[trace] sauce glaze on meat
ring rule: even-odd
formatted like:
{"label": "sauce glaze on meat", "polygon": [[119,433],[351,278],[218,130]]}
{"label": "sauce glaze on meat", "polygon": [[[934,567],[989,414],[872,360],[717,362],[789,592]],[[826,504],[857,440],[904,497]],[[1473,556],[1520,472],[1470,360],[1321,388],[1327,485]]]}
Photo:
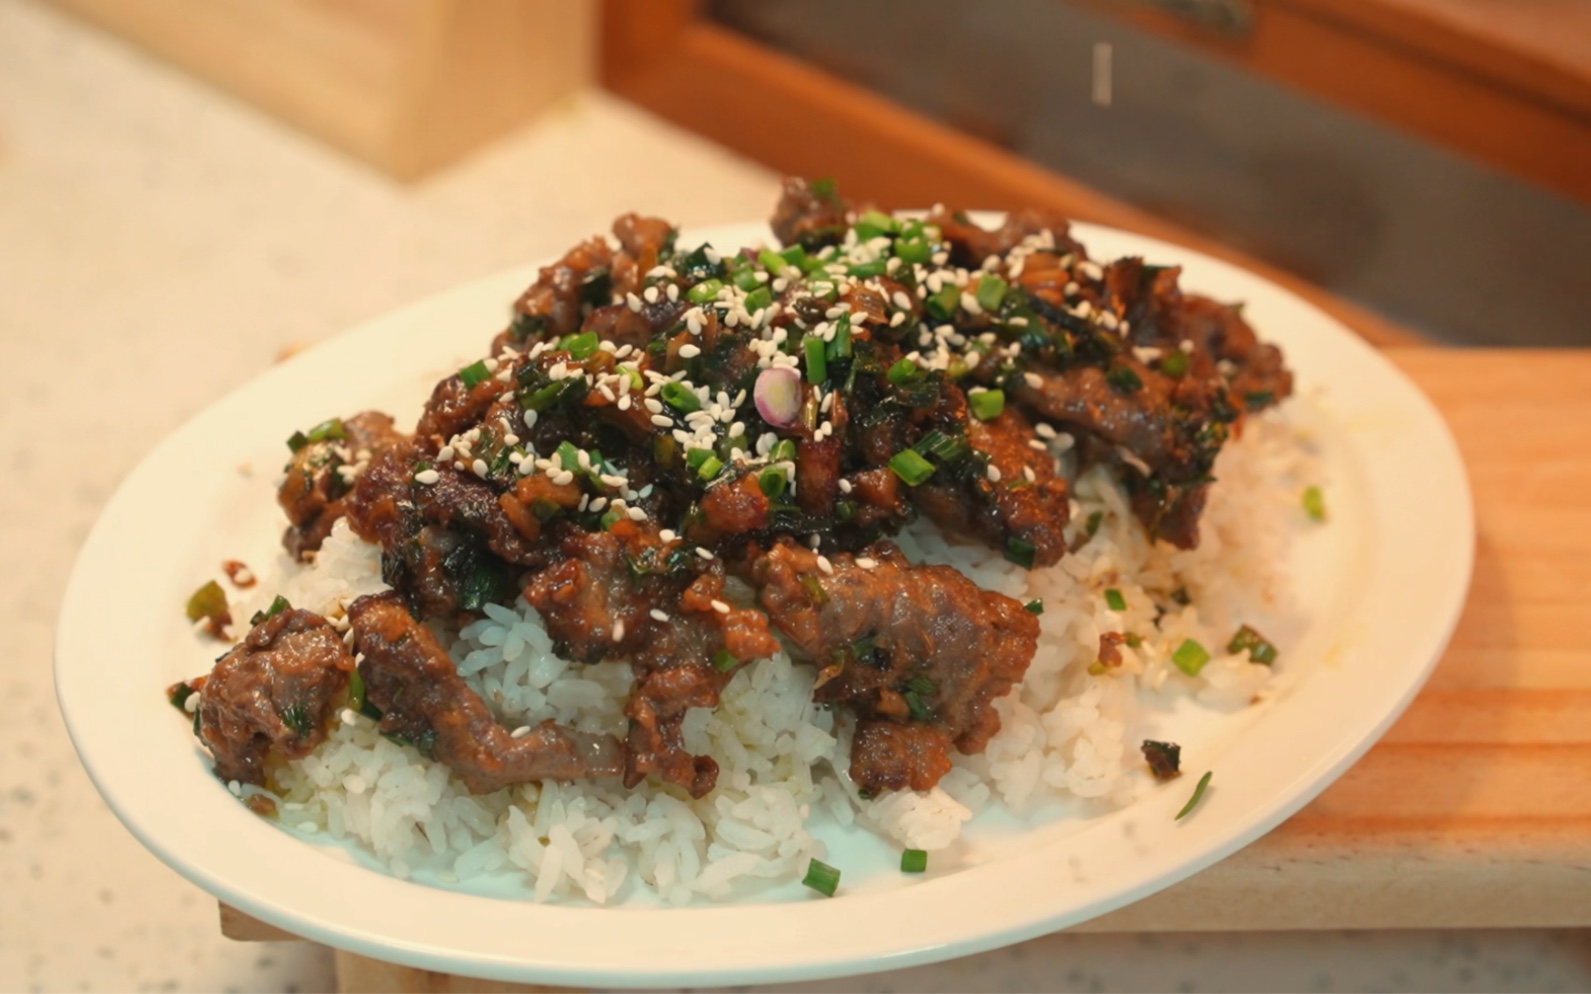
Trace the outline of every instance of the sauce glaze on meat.
{"label": "sauce glaze on meat", "polygon": [[[680,723],[690,707],[712,707],[738,667],[778,651],[775,629],[818,673],[815,697],[857,715],[850,774],[864,792],[931,788],[950,767],[950,749],[978,753],[1000,726],[993,703],[1021,680],[1037,648],[1038,620],[1020,604],[942,566],[912,565],[887,538],[920,514],[1029,568],[1053,565],[1068,551],[1070,498],[1057,453],[1072,440],[1079,466],[1104,465],[1124,482],[1135,514],[1154,537],[1192,548],[1215,456],[1246,413],[1275,404],[1292,391],[1279,351],[1258,341],[1237,309],[1179,290],[1178,271],[1132,258],[1096,264],[1059,217],[1020,211],[992,232],[940,207],[921,220],[899,219],[846,202],[826,183],[789,179],[771,223],[786,247],[724,256],[709,246],[681,248],[669,223],[628,214],[539,273],[484,359],[439,382],[411,434],[398,431],[389,416],[367,411],[296,436],[279,500],[288,516],[287,550],[310,559],[340,517],[383,550],[383,577],[394,589],[346,607],[359,674],[385,733],[421,747],[479,792],[539,778],[620,777],[631,787],[652,776],[701,797],[715,786],[717,763],[684,748]],[[267,752],[299,755],[321,739],[353,662],[332,624],[292,609],[262,621],[202,685],[201,732],[223,778],[265,783]],[[521,594],[539,612],[561,655],[580,662],[627,658],[635,671],[623,737],[592,736],[546,723],[515,739],[458,675],[431,626],[450,626]],[[776,366],[801,377],[794,420],[760,414],[757,384]]]}

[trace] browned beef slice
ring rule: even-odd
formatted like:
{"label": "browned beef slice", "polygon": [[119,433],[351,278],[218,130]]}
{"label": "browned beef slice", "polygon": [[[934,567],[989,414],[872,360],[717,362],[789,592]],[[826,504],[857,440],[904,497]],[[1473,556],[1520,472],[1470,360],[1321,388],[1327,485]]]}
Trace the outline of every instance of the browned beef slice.
{"label": "browned beef slice", "polygon": [[359,465],[381,457],[384,453],[405,448],[409,443],[408,437],[394,430],[392,418],[382,413],[370,411],[358,414],[343,421],[344,438],[306,444],[293,454],[278,492],[278,501],[291,524],[282,537],[284,546],[290,554],[302,558],[317,550],[347,509],[347,499],[355,483],[349,477]]}
{"label": "browned beef slice", "polygon": [[604,238],[592,238],[576,246],[555,263],[540,270],[537,281],[523,293],[514,306],[514,311],[535,326],[534,338],[554,338],[572,333],[579,329],[583,316],[584,295],[589,281],[607,271],[613,262],[613,252]]}
{"label": "browned beef slice", "polygon": [[949,753],[952,735],[946,727],[931,723],[885,719],[859,720],[853,739],[851,769],[853,779],[859,770],[866,774],[866,781],[856,780],[864,790],[874,792],[908,789],[919,791],[932,789],[951,768]]}
{"label": "browned beef slice", "polygon": [[[761,603],[775,624],[821,671],[816,699],[847,704],[863,719],[915,720],[945,729],[943,742],[969,753],[980,751],[1000,726],[992,701],[1007,693],[1025,672],[1037,647],[1038,620],[1015,600],[980,588],[954,569],[943,566],[912,566],[890,542],[878,542],[866,551],[875,565],[865,569],[848,553],[831,556],[831,574],[820,567],[816,553],[783,539],[756,560],[752,568]],[[854,752],[851,775],[864,789],[878,790],[924,778],[912,771],[937,768],[912,751],[890,747],[864,752],[877,760],[860,760]],[[933,747],[926,739],[912,749]]]}
{"label": "browned beef slice", "polygon": [[846,225],[847,204],[832,192],[817,192],[806,179],[785,177],[780,198],[770,223],[776,237],[786,245],[801,244],[809,248],[837,243],[843,238]]}
{"label": "browned beef slice", "polygon": [[382,711],[381,731],[430,748],[431,756],[456,772],[472,792],[485,793],[516,783],[619,775],[623,769],[623,752],[615,738],[573,731],[548,720],[517,739],[498,722],[481,698],[465,683],[443,647],[425,626],[414,620],[394,593],[360,597],[349,608],[369,701]]}
{"label": "browned beef slice", "polygon": [[260,622],[230,651],[219,660],[209,676],[200,681],[200,735],[215,757],[215,774],[222,780],[264,785],[266,777],[265,760],[273,750],[287,759],[304,757],[325,739],[327,723],[343,697],[354,662],[337,631],[322,617],[305,610],[289,608]]}

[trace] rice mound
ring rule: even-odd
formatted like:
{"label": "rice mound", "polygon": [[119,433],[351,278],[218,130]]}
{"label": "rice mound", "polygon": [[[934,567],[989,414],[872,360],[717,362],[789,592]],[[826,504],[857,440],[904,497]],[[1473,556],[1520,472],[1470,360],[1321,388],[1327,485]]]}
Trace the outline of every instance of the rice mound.
{"label": "rice mound", "polygon": [[[1098,469],[1076,477],[1064,434],[1051,444],[1073,484],[1072,532],[1082,543],[1056,567],[1029,573],[986,547],[948,542],[931,524],[917,524],[895,538],[910,560],[953,565],[982,587],[1044,605],[1038,651],[1022,685],[996,703],[1003,727],[980,756],[962,756],[934,790],[863,798],[847,775],[851,720],[811,701],[814,670],[781,652],[742,668],[729,683],[718,708],[692,710],[683,729],[688,749],[712,755],[721,766],[717,789],[696,801],[677,788],[647,783],[631,791],[609,782],[526,784],[473,796],[445,766],[380,736],[373,721],[346,710],[326,743],[309,757],[276,767],[272,781],[284,827],[358,842],[401,878],[423,868],[448,883],[484,874],[521,873],[534,898],[612,902],[640,884],[670,904],[727,899],[798,878],[823,848],[807,826],[815,810],[844,825],[859,824],[906,848],[937,850],[950,846],[975,814],[997,803],[1019,814],[1047,801],[1076,798],[1105,809],[1127,803],[1147,780],[1132,732],[1145,696],[1188,695],[1213,708],[1241,708],[1263,693],[1273,670],[1223,650],[1237,624],[1287,613],[1285,576],[1278,575],[1292,529],[1299,526],[1298,491],[1313,476],[1309,453],[1282,412],[1251,419],[1219,457],[1198,549],[1185,551],[1148,540],[1119,487]],[[630,666],[622,661],[587,665],[560,660],[536,612],[522,598],[511,606],[494,605],[450,639],[450,652],[460,671],[511,730],[551,718],[580,730],[623,735]],[[278,590],[297,606],[333,615],[356,596],[382,589],[379,552],[339,522],[311,567],[296,567]],[[1138,647],[1121,646],[1122,666],[1104,675],[1089,674],[1103,632],[1138,633]],[[1172,651],[1190,637],[1212,654],[1196,678],[1171,663]],[[1120,591],[1126,610],[1110,610],[1105,589]],[[1185,587],[1191,602],[1178,608],[1169,597]],[[739,603],[751,603],[751,590],[730,586]],[[1087,523],[1098,512],[1096,533],[1085,539]]]}

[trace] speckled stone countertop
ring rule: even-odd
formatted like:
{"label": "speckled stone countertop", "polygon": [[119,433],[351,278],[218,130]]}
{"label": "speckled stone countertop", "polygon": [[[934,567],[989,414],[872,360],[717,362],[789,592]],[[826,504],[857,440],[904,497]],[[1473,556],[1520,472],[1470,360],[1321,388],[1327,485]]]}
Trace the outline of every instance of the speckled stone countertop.
{"label": "speckled stone countertop", "polygon": [[[102,804],[71,751],[54,702],[49,663],[53,623],[76,550],[120,479],[172,428],[270,363],[286,347],[319,339],[435,290],[558,251],[633,206],[695,226],[762,216],[775,198],[776,176],[599,94],[585,95],[448,172],[414,187],[397,186],[263,116],[45,7],[0,0],[0,460],[1,611],[8,636],[0,670],[0,990],[330,990],[335,984],[329,952],[304,943],[244,944],[220,937],[214,901],[146,853]],[[803,986],[807,990],[1583,990],[1591,986],[1584,936],[1525,931],[1500,933],[1058,936],[942,965]]]}

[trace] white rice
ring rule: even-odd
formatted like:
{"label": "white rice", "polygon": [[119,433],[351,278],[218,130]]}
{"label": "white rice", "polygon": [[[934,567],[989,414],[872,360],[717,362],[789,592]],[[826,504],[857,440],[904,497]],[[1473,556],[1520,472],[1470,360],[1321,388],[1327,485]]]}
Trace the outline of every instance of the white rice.
{"label": "white rice", "polygon": [[[1274,413],[1252,421],[1220,457],[1197,551],[1149,543],[1118,488],[1097,471],[1075,480],[1072,530],[1080,534],[1092,512],[1103,512],[1097,533],[1053,569],[1028,573],[985,547],[947,543],[932,526],[916,526],[897,538],[911,560],[952,564],[983,587],[1044,604],[1038,653],[1020,689],[996,703],[1003,727],[982,755],[961,758],[935,790],[862,799],[847,775],[850,721],[810,702],[814,671],[781,653],[737,672],[717,709],[692,711],[684,727],[687,746],[720,762],[718,787],[701,800],[650,783],[629,791],[613,783],[530,784],[474,796],[444,767],[382,737],[370,720],[348,712],[320,750],[275,772],[282,824],[359,842],[402,878],[423,867],[447,881],[522,872],[536,899],[615,900],[639,882],[671,904],[730,898],[800,877],[823,848],[807,825],[816,810],[843,825],[859,822],[903,847],[936,850],[951,845],[974,814],[997,803],[1019,813],[1047,800],[1080,798],[1105,807],[1126,803],[1144,779],[1137,743],[1128,738],[1145,697],[1188,694],[1212,708],[1241,708],[1262,692],[1273,671],[1223,651],[1235,626],[1285,612],[1285,577],[1277,575],[1291,530],[1301,523],[1298,493],[1314,469],[1285,417]],[[627,663],[575,664],[558,658],[536,612],[521,600],[511,607],[493,606],[459,633],[450,650],[461,672],[511,730],[551,718],[581,730],[622,734],[630,671]],[[380,589],[379,554],[339,523],[311,568],[300,570],[279,588],[294,604],[336,617],[353,597]],[[1122,647],[1123,666],[1102,675],[1089,674],[1102,632],[1138,633],[1139,648]],[[1190,637],[1213,655],[1196,678],[1171,664],[1170,653]],[[1121,591],[1127,608],[1112,612],[1104,599],[1107,587]],[[1183,586],[1193,603],[1179,608],[1168,597]],[[1051,448],[1066,463],[1070,440],[1062,435]],[[1157,604],[1172,608],[1155,625]]]}

